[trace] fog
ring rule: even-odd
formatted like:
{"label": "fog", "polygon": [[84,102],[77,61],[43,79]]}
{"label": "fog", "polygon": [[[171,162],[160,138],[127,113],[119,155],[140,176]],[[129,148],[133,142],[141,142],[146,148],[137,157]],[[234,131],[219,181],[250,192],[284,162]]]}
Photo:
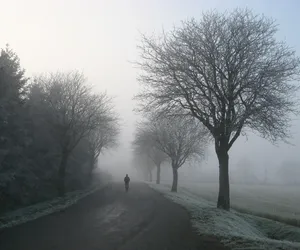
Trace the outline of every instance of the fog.
{"label": "fog", "polygon": [[[201,16],[201,12],[210,9],[224,10],[247,6],[257,12],[275,18],[279,24],[278,38],[284,40],[300,54],[299,32],[296,26],[300,22],[299,11],[300,4],[297,0],[283,1],[236,1],[212,0],[208,1],[152,0],[146,1],[130,0],[126,1],[106,0],[90,0],[86,1],[76,0],[67,0],[63,1],[53,0],[44,1],[38,0],[18,1],[12,0],[1,2],[0,28],[1,32],[0,43],[2,49],[7,42],[14,49],[21,59],[21,64],[25,69],[29,77],[42,72],[77,69],[84,72],[88,79],[95,87],[95,91],[105,91],[114,98],[115,106],[121,120],[121,132],[118,148],[104,152],[99,159],[99,167],[109,171],[114,175],[116,179],[121,178],[127,173],[135,178],[135,172],[131,165],[131,144],[134,134],[136,122],[139,117],[133,110],[136,104],[132,99],[138,91],[139,87],[136,79],[138,71],[131,62],[138,58],[136,46],[139,42],[140,32],[150,34],[154,32],[160,32],[163,28],[167,30],[184,19],[191,17],[197,18]],[[230,151],[230,167],[232,175],[247,158],[251,163],[251,168],[260,181],[264,179],[266,168],[270,179],[276,181],[277,170],[284,161],[298,161],[300,145],[300,120],[295,118],[291,132],[291,145],[280,143],[275,146],[249,131],[248,136],[239,138]],[[209,146],[204,162],[197,164],[187,164],[179,170],[180,180],[202,180],[204,176],[211,175],[211,179],[216,181],[218,177],[218,165],[213,146]],[[168,180],[171,176],[168,166],[163,167],[162,179]]]}

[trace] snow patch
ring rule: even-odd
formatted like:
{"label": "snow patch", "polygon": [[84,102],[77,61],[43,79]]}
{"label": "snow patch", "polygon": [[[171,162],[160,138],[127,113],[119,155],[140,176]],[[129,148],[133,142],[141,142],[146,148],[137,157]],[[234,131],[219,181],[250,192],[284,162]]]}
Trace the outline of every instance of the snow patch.
{"label": "snow patch", "polygon": [[[187,209],[191,216],[191,220],[193,225],[197,230],[200,235],[213,235],[220,238],[224,244],[234,249],[269,249],[280,250],[284,249],[293,250],[300,249],[300,229],[277,222],[251,215],[242,214],[233,210],[230,212],[217,209],[215,203],[210,202],[190,192],[186,189],[180,190],[180,193],[171,193],[169,185],[158,185],[147,183],[150,187],[162,193],[167,198],[181,205]],[[281,234],[276,236],[280,238],[285,232],[288,240],[281,240],[275,239],[274,234],[281,228]]]}

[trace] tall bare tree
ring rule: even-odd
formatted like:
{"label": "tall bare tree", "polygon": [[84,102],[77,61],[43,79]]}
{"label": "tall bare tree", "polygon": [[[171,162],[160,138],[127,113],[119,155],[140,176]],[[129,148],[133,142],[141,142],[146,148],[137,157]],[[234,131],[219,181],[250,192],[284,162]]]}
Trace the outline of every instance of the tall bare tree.
{"label": "tall bare tree", "polygon": [[50,119],[53,135],[60,146],[60,150],[61,152],[58,177],[58,189],[59,195],[64,195],[65,191],[65,182],[66,168],[69,156],[74,149],[82,139],[87,137],[93,131],[102,125],[107,118],[107,104],[110,100],[105,93],[101,94],[93,94],[91,88],[86,83],[84,75],[75,71],[75,72],[60,73],[62,72],[40,76],[36,79],[36,83],[43,87],[44,95],[44,101],[49,106],[48,113],[56,118],[54,119]]}
{"label": "tall bare tree", "polygon": [[182,117],[174,117],[170,119],[165,118],[157,120],[152,120],[146,124],[145,122],[144,130],[151,136],[151,140],[155,141],[157,149],[163,152],[170,158],[173,174],[173,181],[171,191],[177,192],[178,178],[178,170],[186,161],[196,157],[202,157],[206,146],[207,138],[207,131],[205,127],[196,120],[192,118],[187,119]]}
{"label": "tall bare tree", "polygon": [[153,140],[150,131],[146,131],[143,127],[143,123],[142,126],[138,128],[133,143],[134,149],[135,147],[135,152],[142,154],[146,154],[152,161],[155,164],[156,168],[156,183],[160,185],[160,182],[161,164],[166,160],[168,156],[162,151],[158,148],[157,142]]}
{"label": "tall bare tree", "polygon": [[88,150],[90,154],[91,159],[89,164],[90,168],[88,172],[88,177],[87,182],[91,182],[92,172],[95,167],[98,160],[99,155],[103,152],[103,150],[112,148],[117,146],[117,138],[119,134],[119,125],[117,116],[114,115],[113,107],[111,104],[110,99],[107,99],[105,105],[107,105],[105,114],[101,120],[101,125],[91,131],[87,139],[88,141]]}
{"label": "tall bare tree", "polygon": [[139,151],[136,147],[133,152],[133,156],[132,163],[138,174],[145,180],[152,182],[152,172],[155,167],[155,165],[148,155],[143,152]]}
{"label": "tall bare tree", "polygon": [[277,30],[275,21],[266,17],[253,14],[249,9],[237,9],[230,13],[219,13],[215,11],[204,13],[201,20],[189,19],[180,26],[167,33],[163,33],[159,38],[143,36],[141,45],[139,46],[141,58],[138,63],[142,70],[139,80],[144,88],[138,97],[142,105],[141,110],[165,114],[186,114],[195,117],[207,127],[215,141],[215,149],[219,162],[219,186],[218,207],[229,210],[230,206],[229,191],[229,157],[228,152],[239,136],[248,128],[258,132],[263,137],[273,141],[286,138],[291,113],[295,112],[295,93],[299,86],[294,81],[299,75],[299,58],[295,55],[295,51],[282,42],[278,42],[275,37]]}

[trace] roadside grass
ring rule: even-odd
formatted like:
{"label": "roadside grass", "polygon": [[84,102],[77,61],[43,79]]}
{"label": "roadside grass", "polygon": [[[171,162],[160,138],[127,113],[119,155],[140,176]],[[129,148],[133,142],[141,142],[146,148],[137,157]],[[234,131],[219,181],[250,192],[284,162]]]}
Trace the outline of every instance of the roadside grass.
{"label": "roadside grass", "polygon": [[47,215],[57,212],[62,211],[68,207],[76,203],[81,199],[85,197],[106,186],[104,183],[103,185],[99,186],[93,186],[87,189],[78,191],[71,192],[67,193],[64,197],[60,197],[47,201],[12,211],[4,214],[0,216],[0,230],[11,227],[34,220]]}
{"label": "roadside grass", "polygon": [[[237,211],[266,218],[294,226],[300,227],[300,196],[299,187],[270,186],[254,185],[253,186],[232,184],[231,187],[231,207]],[[180,189],[186,189],[195,194],[209,201],[216,202],[218,193],[218,183],[180,183]]]}
{"label": "roadside grass", "polygon": [[208,235],[218,237],[224,245],[236,250],[247,249],[255,249],[259,250],[268,249],[280,250],[284,249],[289,250],[293,250],[300,249],[300,228],[285,224],[265,218],[260,217],[255,215],[245,214],[232,209],[230,212],[217,209],[215,203],[207,200],[192,192],[187,188],[180,188],[178,193],[174,193],[170,192],[170,185],[163,184],[157,185],[149,183],[150,187],[162,193],[167,198],[185,207],[190,213],[193,226],[197,229],[199,235]]}

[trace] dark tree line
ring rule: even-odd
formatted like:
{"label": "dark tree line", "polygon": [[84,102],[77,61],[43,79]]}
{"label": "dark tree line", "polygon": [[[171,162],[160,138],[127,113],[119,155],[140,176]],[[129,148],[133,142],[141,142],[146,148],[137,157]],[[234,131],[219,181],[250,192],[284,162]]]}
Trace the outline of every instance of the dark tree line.
{"label": "dark tree line", "polygon": [[112,100],[104,93],[96,94],[88,84],[83,74],[76,72],[60,72],[46,74],[30,79],[25,76],[25,70],[21,68],[20,61],[17,55],[8,47],[1,50],[0,61],[0,212],[34,203],[60,195],[64,195],[68,191],[85,188],[93,182],[93,171],[96,166],[99,155],[102,151],[115,145],[118,133],[118,121],[113,109]]}

